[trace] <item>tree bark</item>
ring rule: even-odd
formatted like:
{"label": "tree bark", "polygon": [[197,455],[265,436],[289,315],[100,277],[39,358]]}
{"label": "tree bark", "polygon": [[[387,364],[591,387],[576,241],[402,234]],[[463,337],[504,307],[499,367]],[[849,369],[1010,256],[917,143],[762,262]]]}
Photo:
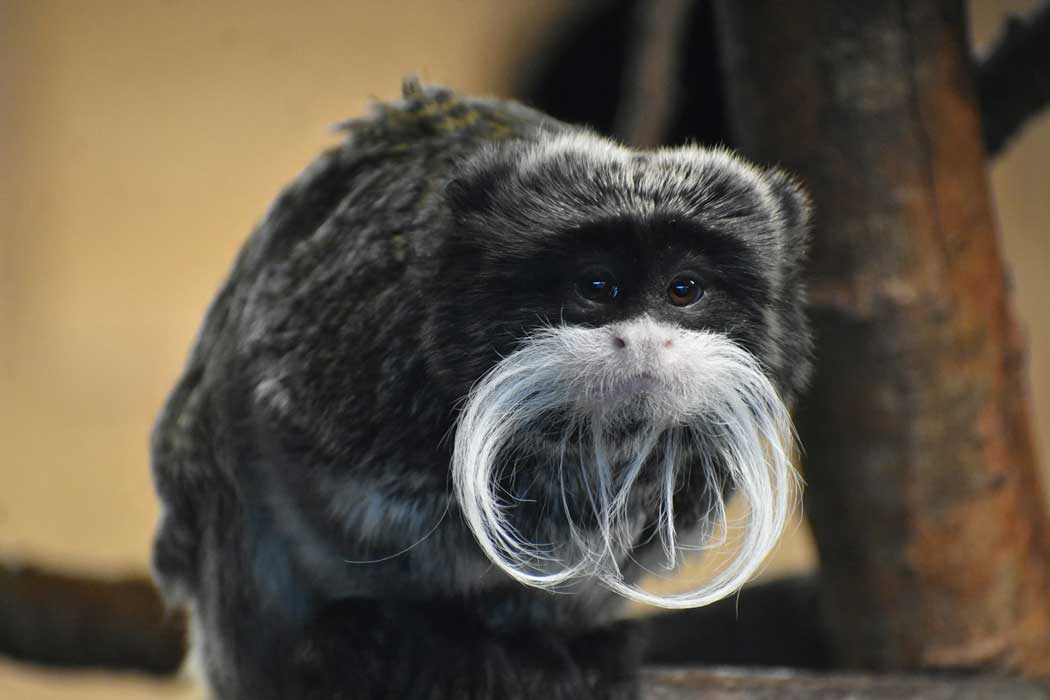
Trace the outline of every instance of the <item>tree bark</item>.
{"label": "tree bark", "polygon": [[986,181],[986,167],[962,4],[940,0],[861,0],[844,4],[830,0],[720,0],[717,5],[731,116],[742,151],[800,174],[814,195],[817,222],[811,252],[811,298],[819,361],[812,387],[799,412],[810,512],[822,561],[823,596],[840,664],[877,669],[994,668],[1050,676],[1050,528],[1031,435],[1022,341],[1014,319]]}

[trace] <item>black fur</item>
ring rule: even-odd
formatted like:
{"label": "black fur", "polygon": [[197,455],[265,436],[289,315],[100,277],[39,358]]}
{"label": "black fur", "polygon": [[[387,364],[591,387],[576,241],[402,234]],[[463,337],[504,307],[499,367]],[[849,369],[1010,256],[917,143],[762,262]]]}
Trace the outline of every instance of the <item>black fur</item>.
{"label": "black fur", "polygon": [[[171,600],[190,606],[208,679],[218,698],[632,698],[640,640],[619,617],[620,602],[602,588],[561,595],[521,587],[490,566],[461,520],[449,488],[450,438],[458,404],[478,378],[527,334],[545,323],[597,324],[643,311],[666,314],[661,282],[686,260],[702,277],[711,302],[670,319],[688,327],[717,329],[736,339],[764,362],[773,381],[790,398],[804,383],[810,350],[798,270],[805,250],[807,203],[789,178],[697,150],[609,155],[607,141],[511,102],[461,98],[445,90],[409,84],[403,102],[379,106],[371,118],[347,123],[347,142],[325,154],[282,194],[248,242],[209,312],[187,367],[152,435],[154,473],[163,508],[153,555],[156,575]],[[571,287],[578,264],[592,258],[619,267],[625,281],[624,306],[597,314],[574,305]]]}

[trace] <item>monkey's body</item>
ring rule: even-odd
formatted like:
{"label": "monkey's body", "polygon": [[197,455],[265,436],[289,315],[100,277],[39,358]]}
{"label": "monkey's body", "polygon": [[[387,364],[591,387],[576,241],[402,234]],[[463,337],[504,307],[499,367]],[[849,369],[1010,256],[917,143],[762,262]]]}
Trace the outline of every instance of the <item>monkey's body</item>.
{"label": "monkey's body", "polygon": [[[604,141],[513,103],[459,98],[444,90],[410,86],[402,103],[380,107],[373,118],[349,124],[350,138],[318,160],[283,193],[249,241],[210,311],[186,370],[157,424],[153,442],[154,474],[164,508],[155,543],[155,571],[168,596],[193,610],[197,648],[215,697],[226,700],[280,698],[632,698],[640,642],[618,618],[624,603],[607,585],[579,576],[560,594],[521,585],[476,539],[479,531],[450,486],[458,405],[478,378],[559,310],[529,296],[548,265],[531,260],[528,274],[505,281],[499,249],[530,256],[544,247],[520,227],[549,228],[566,216],[571,230],[629,215],[633,199],[646,199],[645,221],[693,215],[705,203],[685,200],[681,186],[661,205],[641,178],[621,199],[590,196],[539,211],[511,211],[499,201],[514,163],[546,168],[540,148],[548,142]],[[773,311],[742,302],[706,318],[762,359],[782,393],[790,394],[804,381],[807,347],[795,251],[760,270],[740,270],[741,299],[768,274],[791,296]],[[563,505],[571,525],[582,484],[562,476],[560,496],[538,509],[521,508],[527,529],[555,540],[563,525],[547,523]],[[654,537],[643,506],[651,490],[642,476],[632,511],[631,549]],[[677,489],[675,523],[696,525],[703,479],[692,491]],[[804,229],[804,206],[793,200],[775,213],[791,231]],[[628,552],[614,554],[611,566],[630,585],[641,571]],[[547,465],[550,453],[532,442],[521,459],[527,465]],[[490,240],[480,240],[479,212],[495,217]],[[506,294],[506,312],[490,308],[494,288]],[[531,195],[546,203],[558,198],[536,186]],[[522,490],[516,471],[499,483]],[[760,243],[777,238],[766,231],[746,240]],[[740,212],[722,212],[720,222],[740,220]],[[559,487],[533,476],[541,491]],[[773,177],[772,193],[791,187]],[[716,178],[703,186],[727,192]],[[774,206],[752,196],[752,206]]]}

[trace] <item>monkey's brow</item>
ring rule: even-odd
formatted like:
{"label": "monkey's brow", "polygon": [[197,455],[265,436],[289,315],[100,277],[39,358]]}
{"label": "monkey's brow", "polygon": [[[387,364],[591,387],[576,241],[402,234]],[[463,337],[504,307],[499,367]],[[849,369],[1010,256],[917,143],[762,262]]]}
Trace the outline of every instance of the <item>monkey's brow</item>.
{"label": "monkey's brow", "polygon": [[519,250],[518,260],[525,262],[532,260],[538,265],[543,265],[551,256],[573,253],[579,256],[590,254],[603,256],[632,250],[655,250],[671,244],[702,256],[716,267],[725,266],[738,269],[742,266],[752,266],[758,262],[755,258],[759,253],[752,244],[738,235],[692,220],[661,216],[650,218],[621,218],[602,220],[552,233],[545,245],[536,247],[524,246]]}
{"label": "monkey's brow", "polygon": [[728,255],[747,255],[749,245],[739,236],[715,226],[688,218],[662,214],[650,217],[629,217],[598,220],[582,226],[576,226],[556,234],[558,238],[575,241],[583,245],[590,243],[607,245],[632,241],[648,245],[663,242],[674,242],[709,256]]}

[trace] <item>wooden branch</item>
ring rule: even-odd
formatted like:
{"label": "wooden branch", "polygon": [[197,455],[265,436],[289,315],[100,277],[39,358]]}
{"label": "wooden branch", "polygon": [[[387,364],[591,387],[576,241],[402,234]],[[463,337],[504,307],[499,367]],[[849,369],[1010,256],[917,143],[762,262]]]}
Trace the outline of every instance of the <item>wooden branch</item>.
{"label": "wooden branch", "polygon": [[[167,613],[157,591],[148,579],[133,577],[110,581],[45,572],[37,567],[0,567],[0,653],[31,663],[70,667],[89,666],[166,674],[178,670],[184,654],[184,621],[181,613]],[[701,665],[784,666],[813,669],[827,668],[830,659],[819,619],[817,580],[813,577],[792,577],[747,587],[737,596],[700,609],[659,614],[647,619],[647,663],[665,666]]]}
{"label": "wooden branch", "polygon": [[813,194],[817,212],[811,264],[812,315],[817,336],[818,362],[811,392],[799,408],[799,427],[806,455],[807,498],[819,551],[833,648],[846,666],[882,669],[1015,669],[1050,676],[1050,527],[1033,446],[1021,339],[1013,316],[986,183],[986,168],[961,2],[942,0],[780,0],[720,0],[717,5],[736,142],[751,156],[800,173]]}
{"label": "wooden branch", "polygon": [[681,78],[679,74],[686,31],[689,27],[688,15],[693,5],[692,0],[651,0],[637,4],[638,30],[633,33],[634,48],[626,67],[621,99],[617,115],[615,132],[623,141],[637,148],[652,148],[664,143],[678,102],[679,84]]}
{"label": "wooden branch", "polygon": [[[708,143],[730,143],[721,117],[723,82],[718,76],[718,64],[710,50],[720,39],[707,20],[707,2],[692,3],[686,23],[657,25],[653,31],[647,17],[659,22],[658,1],[650,5],[629,0],[580,5],[584,10],[572,14],[552,40],[521,67],[517,92],[545,112],[566,120],[590,124],[604,133],[614,133],[629,143],[645,146],[690,139]],[[979,89],[984,141],[989,155],[995,158],[1028,121],[1050,103],[1050,3],[1029,18],[1008,20],[1004,37],[979,65]],[[629,34],[623,15],[638,15],[640,31]],[[672,42],[658,39],[669,32]],[[647,76],[668,76],[665,82]]]}
{"label": "wooden branch", "polygon": [[978,86],[983,124],[983,138],[989,154],[996,155],[1003,149],[1029,119],[1050,105],[1050,1],[1029,19],[1013,17],[1007,21],[1003,37],[980,65]]}
{"label": "wooden branch", "polygon": [[[150,581],[134,578],[110,582],[45,573],[37,568],[0,567],[0,652],[18,659],[63,666],[91,666],[171,674],[182,661],[183,624],[181,618],[166,616]],[[841,674],[817,674],[794,670],[765,671],[741,668],[677,668],[650,665],[642,673],[642,697],[646,700],[769,700],[916,700],[1050,700],[1050,686],[1002,678],[873,676]],[[740,605],[743,620],[750,613],[756,622],[770,614],[776,621],[761,622],[761,634],[749,640],[769,648],[770,639],[780,640],[780,647],[803,640],[794,629],[773,630],[778,624],[805,626],[816,596],[812,579],[801,578],[778,581],[745,590]],[[726,624],[732,611],[728,602],[688,613],[664,615],[653,629],[653,636],[662,636],[655,646],[656,660],[668,660],[684,652],[670,647],[701,643],[717,651],[727,640],[718,625]],[[747,634],[734,637],[744,659],[755,654],[746,650]]]}
{"label": "wooden branch", "polygon": [[36,567],[0,566],[0,653],[21,660],[40,664],[73,667],[84,666],[143,671],[159,674],[173,673],[179,666],[184,654],[184,621],[180,613],[167,613],[152,583],[144,578],[129,578],[112,581],[81,578],[42,571]]}
{"label": "wooden branch", "polygon": [[1050,686],[1006,678],[971,677],[875,676],[855,674],[817,674],[783,669],[774,671],[718,668],[712,669],[649,669],[643,674],[642,697],[647,700],[816,700],[1050,700]]}

